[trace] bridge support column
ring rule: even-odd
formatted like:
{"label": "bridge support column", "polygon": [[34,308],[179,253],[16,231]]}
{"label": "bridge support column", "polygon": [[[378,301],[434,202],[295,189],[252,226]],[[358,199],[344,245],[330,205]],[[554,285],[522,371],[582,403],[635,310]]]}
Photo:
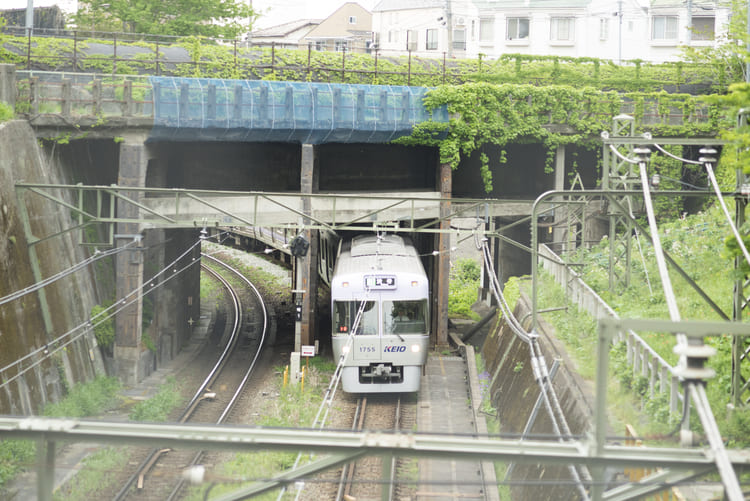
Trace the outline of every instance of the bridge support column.
{"label": "bridge support column", "polygon": [[[143,254],[142,237],[137,223],[117,223],[115,242],[118,247],[129,245],[128,250],[117,254],[115,263],[116,279],[116,297],[119,311],[115,317],[115,334],[114,363],[117,376],[122,383],[129,385],[137,383],[147,374],[151,353],[143,348],[141,341],[142,327],[142,300],[139,291],[143,283]],[[144,187],[148,159],[145,145],[125,142],[120,147],[118,185],[132,187]],[[134,218],[138,216],[139,209],[131,203],[117,200],[117,218]],[[136,202],[140,197],[136,191],[131,196]]]}
{"label": "bridge support column", "polygon": [[[433,339],[437,350],[448,346],[448,306],[450,262],[450,237],[449,233],[439,232],[436,237],[436,248],[438,252],[437,257],[434,262],[434,294],[433,305],[434,309],[433,320]],[[441,164],[439,171],[439,186],[442,199],[450,199],[452,190],[452,173],[450,164]],[[449,216],[451,209],[451,200],[443,200],[440,204],[440,221],[439,226],[441,230],[449,230],[450,226]]]}
{"label": "bridge support column", "polygon": [[[318,230],[304,229],[300,234],[309,244],[306,254],[301,256],[296,256],[295,263],[296,270],[295,275],[295,304],[297,308],[297,315],[295,331],[295,351],[300,351],[302,345],[313,345],[317,339],[316,318],[316,301],[318,285],[317,263],[318,255]],[[300,190],[303,195],[318,192],[318,177],[317,150],[313,144],[303,144],[301,154],[301,177]],[[303,213],[310,214],[311,210],[311,198],[306,198],[303,202]],[[303,227],[310,223],[308,218],[302,218]]]}
{"label": "bridge support column", "polygon": [[17,82],[16,84],[16,67],[12,64],[0,64],[0,102],[5,102],[12,110],[15,106]]}
{"label": "bridge support column", "polygon": [[[572,249],[567,249],[567,240],[568,238],[566,220],[567,222],[569,206],[565,205],[556,208],[554,212],[554,227],[552,232],[553,242],[553,249],[558,253]],[[565,187],[565,145],[561,145],[556,148],[555,163],[555,178],[554,190],[563,190]]]}

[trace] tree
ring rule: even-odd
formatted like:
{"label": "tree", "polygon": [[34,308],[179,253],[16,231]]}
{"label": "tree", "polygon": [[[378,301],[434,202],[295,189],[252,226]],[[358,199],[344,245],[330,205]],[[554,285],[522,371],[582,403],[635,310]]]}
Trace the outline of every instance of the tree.
{"label": "tree", "polygon": [[74,21],[80,29],[90,29],[97,31],[121,31],[139,33],[180,36],[199,36],[234,39],[241,33],[249,30],[252,23],[257,15],[249,5],[240,0],[79,0],[79,9],[77,14],[73,16]]}

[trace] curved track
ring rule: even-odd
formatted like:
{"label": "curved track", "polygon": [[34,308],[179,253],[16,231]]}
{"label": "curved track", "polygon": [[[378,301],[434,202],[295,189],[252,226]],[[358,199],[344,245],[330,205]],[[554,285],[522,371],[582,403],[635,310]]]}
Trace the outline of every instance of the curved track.
{"label": "curved track", "polygon": [[[220,282],[228,293],[233,320],[225,346],[179,417],[179,422],[198,422],[220,424],[226,421],[237,403],[262,351],[267,333],[268,317],[264,302],[256,287],[237,270],[208,255],[202,254],[202,258],[219,265],[243,282],[243,288],[251,291],[250,298],[256,310],[262,312],[262,322],[257,322],[258,336],[252,336],[249,346],[243,345],[243,305],[239,294],[227,278],[206,264],[202,264],[204,270]],[[187,468],[200,462],[203,453],[189,450],[179,451],[155,449],[145,453],[137,469],[113,499],[166,500],[179,499],[184,483],[182,472]]]}

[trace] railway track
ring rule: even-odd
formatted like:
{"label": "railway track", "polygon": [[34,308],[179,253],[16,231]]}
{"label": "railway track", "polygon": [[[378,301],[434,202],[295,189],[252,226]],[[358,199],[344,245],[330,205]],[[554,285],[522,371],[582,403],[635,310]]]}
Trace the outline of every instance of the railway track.
{"label": "railway track", "polygon": [[[203,254],[201,258],[212,262],[237,278],[249,292],[246,302],[253,303],[251,311],[259,312],[258,318],[249,323],[257,330],[249,336],[250,343],[245,343],[243,323],[248,323],[240,294],[228,279],[211,267],[202,264],[204,270],[218,280],[228,293],[232,319],[225,345],[178,419],[180,423],[193,422],[220,424],[231,421],[231,414],[242,395],[242,391],[250,377],[265,343],[268,319],[263,299],[255,286],[237,270],[210,256]],[[115,500],[170,500],[179,499],[185,486],[182,474],[185,469],[199,463],[203,456],[203,451],[155,449],[141,453],[137,468],[114,497]]]}
{"label": "railway track", "polygon": [[[375,499],[390,500],[394,499],[396,482],[396,458],[370,456],[344,466],[341,473],[341,478],[336,496],[337,501],[352,499]],[[401,395],[396,394],[378,395],[361,396],[357,401],[352,429],[357,431],[374,430],[388,430],[399,431],[401,427],[402,401]]]}

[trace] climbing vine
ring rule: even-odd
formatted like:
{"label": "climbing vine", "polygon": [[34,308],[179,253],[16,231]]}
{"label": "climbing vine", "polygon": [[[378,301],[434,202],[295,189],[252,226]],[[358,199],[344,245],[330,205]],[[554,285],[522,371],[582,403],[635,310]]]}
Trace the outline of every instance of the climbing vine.
{"label": "climbing vine", "polygon": [[[601,132],[610,129],[612,118],[630,107],[639,132],[650,131],[659,136],[677,136],[714,135],[721,126],[730,123],[719,113],[708,113],[711,106],[706,98],[684,94],[652,93],[621,93],[590,88],[577,88],[569,86],[495,85],[488,83],[469,83],[459,86],[441,86],[429,91],[423,102],[430,111],[445,106],[451,118],[447,125],[429,121],[416,126],[412,135],[397,141],[403,144],[420,144],[436,146],[440,152],[440,161],[457,168],[461,160],[486,145],[495,145],[501,147],[501,161],[504,156],[504,148],[511,143],[528,142],[542,143],[547,150],[546,170],[551,173],[555,149],[560,145],[575,144],[585,146],[597,142]],[[492,176],[489,157],[484,153],[480,157],[481,176],[486,192],[492,191]],[[673,123],[676,115],[690,117],[692,121]],[[697,110],[701,110],[702,116],[696,116]]]}

